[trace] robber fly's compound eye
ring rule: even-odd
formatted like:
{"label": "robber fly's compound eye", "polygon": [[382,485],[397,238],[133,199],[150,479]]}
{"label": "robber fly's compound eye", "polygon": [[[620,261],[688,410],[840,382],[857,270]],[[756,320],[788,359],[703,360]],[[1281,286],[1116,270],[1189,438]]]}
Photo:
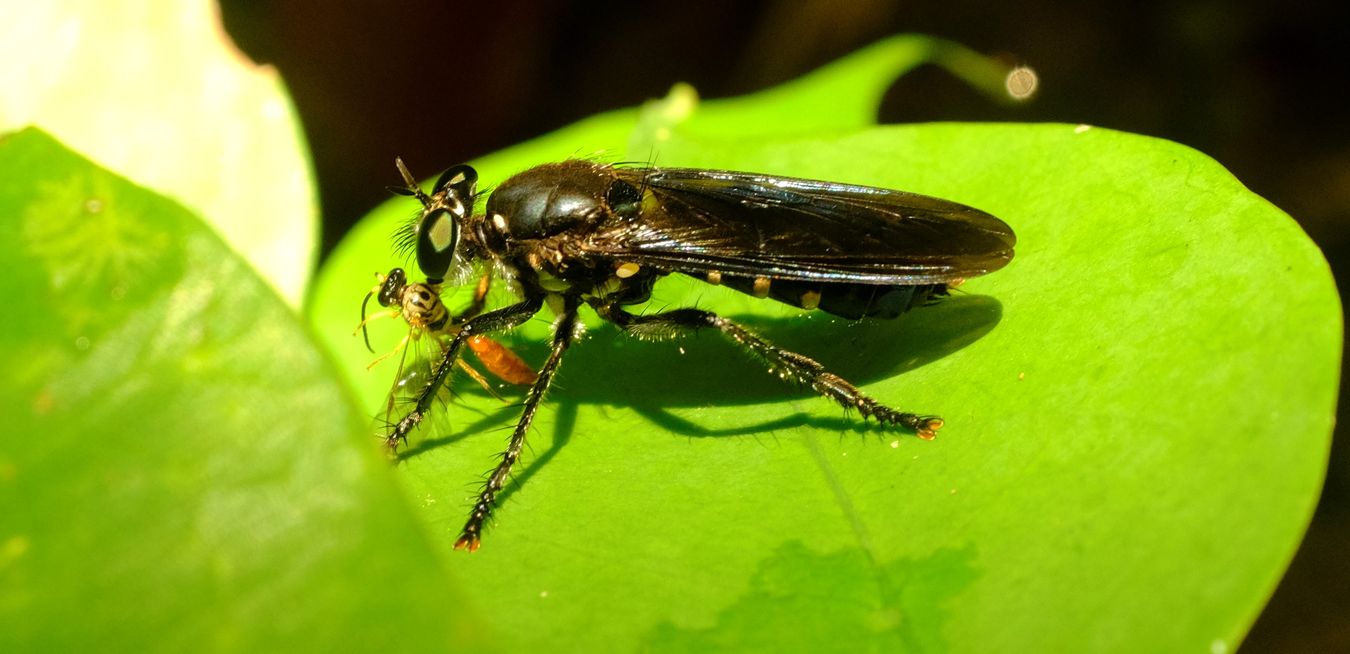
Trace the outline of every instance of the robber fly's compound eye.
{"label": "robber fly's compound eye", "polygon": [[451,194],[461,202],[468,204],[472,202],[478,176],[474,168],[466,164],[460,164],[447,169],[438,179],[434,187],[434,193],[439,193],[447,188],[451,189]]}
{"label": "robber fly's compound eye", "polygon": [[430,283],[440,283],[447,275],[452,265],[459,236],[459,225],[457,216],[446,208],[438,207],[426,212],[417,224],[416,254],[419,267]]}

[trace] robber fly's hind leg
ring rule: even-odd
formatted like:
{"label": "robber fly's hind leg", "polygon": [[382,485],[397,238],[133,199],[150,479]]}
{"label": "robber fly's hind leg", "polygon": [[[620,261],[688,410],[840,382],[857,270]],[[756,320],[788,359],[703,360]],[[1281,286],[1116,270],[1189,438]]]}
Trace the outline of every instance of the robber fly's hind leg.
{"label": "robber fly's hind leg", "polygon": [[650,339],[663,339],[705,328],[716,328],[733,341],[766,362],[771,370],[808,387],[848,409],[857,409],[864,417],[871,416],[884,423],[896,424],[913,430],[921,439],[933,439],[943,420],[935,416],[919,415],[901,411],[888,407],[865,395],[853,385],[839,376],[826,370],[820,363],[806,356],[777,347],[754,334],[738,324],[714,313],[698,309],[688,308],[640,316],[629,313],[616,304],[594,303],[597,313],[633,336]]}
{"label": "robber fly's hind leg", "polygon": [[421,392],[413,409],[393,426],[386,438],[386,443],[392,452],[401,443],[406,443],[408,434],[423,420],[455,364],[465,342],[470,336],[511,329],[525,322],[542,308],[543,298],[526,298],[522,302],[476,316],[466,321],[453,336]]}
{"label": "robber fly's hind leg", "polygon": [[579,299],[565,296],[563,309],[555,322],[550,355],[541,368],[525,399],[522,413],[499,464],[488,477],[454,548],[475,551],[479,546],[483,528],[494,507],[497,493],[503,488],[514,464],[519,460],[529,428],[539,405],[550,385],[563,354],[575,337]]}

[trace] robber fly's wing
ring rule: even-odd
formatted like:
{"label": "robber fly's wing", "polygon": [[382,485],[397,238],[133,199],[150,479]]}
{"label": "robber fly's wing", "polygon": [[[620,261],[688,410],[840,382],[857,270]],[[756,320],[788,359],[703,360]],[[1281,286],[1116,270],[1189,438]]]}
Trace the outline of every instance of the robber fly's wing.
{"label": "robber fly's wing", "polygon": [[738,275],[810,281],[897,285],[941,283],[988,273],[1005,266],[1012,257],[1016,238],[1010,227],[996,217],[964,205],[922,195],[863,186],[754,174],[696,169],[618,168],[614,170],[621,179],[645,191],[640,217],[601,233],[588,244],[588,250],[624,261],[697,275],[715,272]]}

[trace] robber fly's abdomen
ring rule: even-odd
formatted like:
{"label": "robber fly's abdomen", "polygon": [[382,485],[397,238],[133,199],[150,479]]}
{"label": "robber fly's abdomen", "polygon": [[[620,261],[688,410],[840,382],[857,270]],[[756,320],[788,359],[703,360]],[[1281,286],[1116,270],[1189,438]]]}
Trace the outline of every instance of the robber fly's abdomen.
{"label": "robber fly's abdomen", "polygon": [[725,286],[756,297],[771,299],[806,310],[819,310],[851,320],[866,318],[894,318],[914,308],[923,306],[935,298],[947,295],[947,284],[901,285],[890,286],[853,283],[826,283],[726,275],[715,273],[697,277],[702,281]]}

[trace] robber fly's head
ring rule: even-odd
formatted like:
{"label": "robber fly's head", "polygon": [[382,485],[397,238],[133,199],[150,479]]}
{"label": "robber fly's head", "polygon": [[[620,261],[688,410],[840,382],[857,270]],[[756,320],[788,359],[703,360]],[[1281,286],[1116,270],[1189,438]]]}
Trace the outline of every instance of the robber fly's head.
{"label": "robber fly's head", "polygon": [[448,276],[455,262],[456,248],[460,245],[460,229],[473,210],[477,173],[472,167],[462,164],[447,169],[438,179],[430,196],[423,191],[399,158],[396,164],[406,184],[404,188],[390,187],[390,191],[419,199],[424,209],[412,226],[408,243],[415,252],[419,268],[431,284],[439,284]]}

